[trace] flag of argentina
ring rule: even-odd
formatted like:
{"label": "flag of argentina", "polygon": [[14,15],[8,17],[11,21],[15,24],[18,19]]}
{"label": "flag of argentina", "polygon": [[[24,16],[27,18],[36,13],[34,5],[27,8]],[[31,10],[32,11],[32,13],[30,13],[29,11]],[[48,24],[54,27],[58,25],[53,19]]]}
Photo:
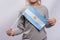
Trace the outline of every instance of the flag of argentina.
{"label": "flag of argentina", "polygon": [[41,14],[37,12],[33,7],[30,7],[26,9],[23,13],[23,14],[28,21],[29,19],[29,23],[30,21],[34,26],[36,28],[39,30],[41,30],[47,22],[47,20],[41,15],[39,15]]}

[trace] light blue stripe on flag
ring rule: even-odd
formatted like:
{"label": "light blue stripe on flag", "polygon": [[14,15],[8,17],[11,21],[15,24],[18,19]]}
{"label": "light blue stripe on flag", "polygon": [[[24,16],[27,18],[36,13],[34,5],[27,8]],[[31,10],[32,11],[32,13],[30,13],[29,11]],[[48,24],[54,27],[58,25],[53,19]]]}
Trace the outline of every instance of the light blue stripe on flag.
{"label": "light blue stripe on flag", "polygon": [[[29,7],[28,10],[27,8],[23,14],[27,20],[28,20],[39,30],[40,30],[44,27],[41,26],[44,26],[47,22],[47,20],[41,15],[32,7]],[[36,16],[37,19],[36,20],[32,17]],[[38,20],[38,21],[37,22],[37,20]]]}

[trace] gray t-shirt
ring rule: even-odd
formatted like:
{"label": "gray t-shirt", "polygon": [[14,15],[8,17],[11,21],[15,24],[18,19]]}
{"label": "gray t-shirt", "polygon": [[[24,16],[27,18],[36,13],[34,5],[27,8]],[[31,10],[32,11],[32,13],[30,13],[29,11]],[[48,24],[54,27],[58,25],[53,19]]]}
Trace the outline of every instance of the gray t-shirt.
{"label": "gray t-shirt", "polygon": [[[48,22],[45,27],[41,29],[43,30],[39,31],[26,19],[23,15],[22,17],[22,13],[30,6],[27,6],[23,8],[20,12],[19,18],[18,22],[17,29],[14,30],[13,28],[14,35],[17,35],[23,33],[22,39],[25,40],[44,40],[42,39],[46,38],[46,33],[44,28],[46,27],[47,28],[51,27]],[[48,14],[48,10],[45,6],[41,5],[40,6],[36,6],[36,7],[33,6],[41,15],[47,19],[49,18]]]}

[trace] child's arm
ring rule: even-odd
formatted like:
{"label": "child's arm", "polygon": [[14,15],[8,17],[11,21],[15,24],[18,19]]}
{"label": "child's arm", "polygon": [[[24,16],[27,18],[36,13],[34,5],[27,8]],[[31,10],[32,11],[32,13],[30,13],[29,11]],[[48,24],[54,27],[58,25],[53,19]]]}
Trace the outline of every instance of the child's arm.
{"label": "child's arm", "polygon": [[[7,35],[11,36],[18,35],[24,32],[24,20],[25,20],[24,16],[22,16],[23,11],[28,7],[24,7],[24,9],[23,7],[21,11],[20,9],[20,12],[18,16],[19,17],[20,17],[18,21],[18,24],[16,29],[13,29],[11,28],[7,30]],[[11,29],[12,29],[12,30],[11,31]]]}
{"label": "child's arm", "polygon": [[13,29],[11,28],[7,30],[7,34],[10,36],[11,36],[17,35],[23,33],[24,29],[24,17],[22,15],[18,21],[18,24],[16,29]]}
{"label": "child's arm", "polygon": [[51,27],[56,23],[56,19],[52,18],[49,18],[48,11],[47,7],[45,10],[45,14],[44,14],[46,19],[47,19],[48,22],[47,23],[45,26],[46,28],[50,28]]}

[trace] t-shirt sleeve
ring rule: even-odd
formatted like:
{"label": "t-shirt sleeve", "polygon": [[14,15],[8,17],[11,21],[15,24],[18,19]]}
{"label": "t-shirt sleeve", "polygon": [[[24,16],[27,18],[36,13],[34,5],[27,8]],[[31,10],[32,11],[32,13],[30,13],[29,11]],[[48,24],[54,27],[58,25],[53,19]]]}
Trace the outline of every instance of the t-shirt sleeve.
{"label": "t-shirt sleeve", "polygon": [[22,14],[26,8],[22,8],[24,9],[20,10],[20,13],[18,15],[18,19],[19,17],[17,26],[14,30],[13,28],[14,35],[16,35],[20,34],[24,32],[24,24],[25,18]]}
{"label": "t-shirt sleeve", "polygon": [[[48,10],[45,6],[45,8],[44,11],[45,9],[44,14],[45,12],[44,17],[48,20],[49,17]],[[49,28],[53,26],[54,25],[52,25],[47,22],[48,23],[44,26],[47,28]]]}

